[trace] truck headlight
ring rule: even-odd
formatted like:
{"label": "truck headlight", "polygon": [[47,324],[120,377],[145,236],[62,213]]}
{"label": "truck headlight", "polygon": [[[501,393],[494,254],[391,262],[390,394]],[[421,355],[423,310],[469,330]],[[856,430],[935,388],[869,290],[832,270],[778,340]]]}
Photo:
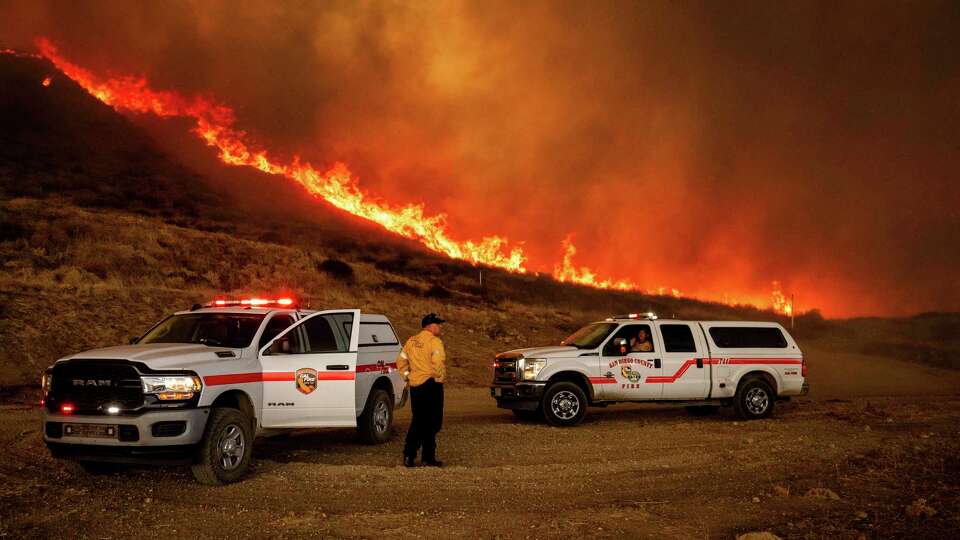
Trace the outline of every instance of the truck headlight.
{"label": "truck headlight", "polygon": [[519,366],[520,378],[523,380],[535,380],[541,370],[546,366],[546,359],[528,358],[519,359]]}
{"label": "truck headlight", "polygon": [[200,378],[196,376],[186,375],[172,375],[168,376],[142,376],[141,378],[144,394],[154,395],[160,400],[164,401],[185,400],[191,399],[202,390],[202,384]]}

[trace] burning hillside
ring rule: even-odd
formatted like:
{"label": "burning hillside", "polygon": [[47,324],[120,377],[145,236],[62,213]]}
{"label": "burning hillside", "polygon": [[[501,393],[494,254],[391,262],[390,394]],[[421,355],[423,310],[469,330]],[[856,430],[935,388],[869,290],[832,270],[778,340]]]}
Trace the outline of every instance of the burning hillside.
{"label": "burning hillside", "polygon": [[[221,161],[229,165],[251,167],[267,174],[285,177],[300,184],[311,194],[346,212],[373,222],[394,233],[420,242],[427,248],[452,258],[526,274],[528,258],[521,247],[510,247],[510,242],[502,236],[489,236],[476,241],[454,239],[449,232],[445,214],[429,214],[422,204],[392,205],[378,199],[362,189],[345,164],[339,163],[323,172],[296,156],[286,163],[274,157],[248,134],[236,127],[236,116],[232,109],[210,98],[202,96],[184,96],[176,92],[152,89],[144,77],[126,76],[101,77],[66,59],[49,40],[41,38],[37,43],[41,55],[49,60],[63,73],[99,100],[119,111],[156,115],[160,117],[186,117],[194,122],[193,132],[209,146],[215,148]],[[573,259],[576,249],[569,235],[563,242],[564,255],[561,263],[555,266],[552,274],[556,280],[605,289],[630,290],[657,295],[683,296],[677,288],[645,288],[629,280],[604,278],[586,266],[575,266]],[[781,313],[789,313],[793,306],[777,301],[776,290],[770,307]],[[52,77],[45,77],[41,84],[48,87]],[[765,305],[761,295],[758,302],[743,302]]]}
{"label": "burning hillside", "polygon": [[220,159],[226,164],[252,167],[268,174],[282,176],[297,182],[314,195],[347,212],[374,222],[399,235],[418,240],[428,248],[453,258],[524,273],[525,256],[520,248],[506,249],[507,242],[503,237],[493,236],[477,241],[456,241],[448,235],[444,215],[428,215],[422,205],[393,206],[377,200],[361,189],[345,164],[338,164],[323,173],[295,156],[291,162],[282,163],[252,142],[247,134],[235,128],[235,114],[230,108],[207,98],[196,96],[188,98],[171,91],[152,90],[144,78],[126,76],[104,79],[65,59],[48,40],[40,39],[38,43],[41,53],[72,79],[98,99],[120,111],[154,114],[163,117],[188,117],[196,122],[194,133],[219,152]]}

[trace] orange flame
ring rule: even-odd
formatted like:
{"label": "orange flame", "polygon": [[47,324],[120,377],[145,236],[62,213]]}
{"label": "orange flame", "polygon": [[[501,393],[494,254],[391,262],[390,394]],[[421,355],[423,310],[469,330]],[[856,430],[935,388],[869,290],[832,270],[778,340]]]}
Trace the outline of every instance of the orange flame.
{"label": "orange flame", "polygon": [[591,270],[587,266],[576,267],[572,261],[577,251],[572,241],[572,235],[568,235],[561,244],[564,250],[564,255],[561,263],[555,266],[553,276],[557,281],[573,283],[604,289],[629,290],[640,290],[636,284],[627,280],[619,280],[601,279]]}
{"label": "orange flame", "polygon": [[[345,211],[378,224],[389,231],[420,242],[425,247],[453,258],[525,274],[527,257],[521,247],[508,248],[509,240],[500,236],[489,236],[477,241],[457,241],[449,236],[445,214],[428,215],[421,203],[396,206],[377,200],[361,188],[345,164],[337,163],[324,173],[295,156],[288,162],[278,161],[252,141],[247,133],[237,128],[235,114],[231,108],[203,96],[186,97],[175,92],[151,89],[144,77],[125,76],[102,78],[61,56],[54,45],[46,38],[37,38],[37,45],[41,54],[26,54],[3,48],[0,53],[26,57],[44,57],[98,100],[117,110],[168,117],[186,117],[196,122],[193,130],[207,145],[217,149],[220,159],[226,164],[251,167],[268,174],[282,176],[299,183],[310,193]],[[684,295],[679,289],[667,287],[644,289],[632,281],[601,278],[587,266],[576,267],[572,261],[577,251],[570,236],[562,242],[564,253],[561,263],[554,267],[553,276],[558,281],[606,289],[641,292],[652,295],[680,297]],[[793,308],[780,290],[779,282],[775,282],[771,305],[777,313],[789,315]],[[725,294],[722,303],[733,305],[738,303]],[[50,86],[52,77],[43,79],[43,86]]]}
{"label": "orange flame", "polygon": [[13,49],[8,48],[0,49],[0,54],[18,57],[23,58],[41,58],[41,55],[36,54],[32,53],[26,53],[18,51]]}
{"label": "orange flame", "polygon": [[771,293],[771,308],[777,313],[788,316],[793,314],[793,299],[788,299],[781,289],[781,285],[779,281],[773,281],[772,284],[773,289]]}
{"label": "orange flame", "polygon": [[284,176],[301,184],[310,193],[349,213],[377,223],[389,231],[418,241],[428,248],[453,258],[524,273],[526,257],[519,246],[508,250],[506,238],[491,235],[478,241],[456,241],[448,235],[445,214],[428,215],[421,204],[394,206],[374,199],[361,188],[344,163],[338,163],[324,173],[295,156],[290,163],[279,163],[264,150],[256,148],[246,133],[236,128],[234,110],[201,96],[188,98],[171,91],[152,90],[143,77],[124,76],[106,79],[101,79],[88,70],[66,60],[47,39],[39,38],[37,44],[43,56],[97,99],[116,109],[142,113],[150,113],[163,117],[189,117],[197,123],[193,131],[209,145],[217,149],[221,160],[228,164],[253,167],[267,174]]}

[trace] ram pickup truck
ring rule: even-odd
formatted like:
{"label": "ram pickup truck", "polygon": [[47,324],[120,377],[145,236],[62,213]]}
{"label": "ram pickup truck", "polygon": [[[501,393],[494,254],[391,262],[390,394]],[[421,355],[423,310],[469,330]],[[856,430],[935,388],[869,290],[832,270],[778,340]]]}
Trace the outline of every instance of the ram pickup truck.
{"label": "ram pickup truck", "polygon": [[254,299],[216,301],[168,316],[129,345],[92,350],[66,356],[47,369],[42,376],[41,422],[44,441],[55,457],[73,459],[92,472],[104,469],[104,463],[150,462],[191,464],[194,475],[202,483],[221,484],[239,480],[250,466],[254,436],[270,431],[296,428],[355,427],[365,442],[382,443],[390,437],[394,410],[406,400],[406,386],[394,363],[401,347],[393,327],[386,316],[362,313],[356,309],[313,311],[297,309],[292,299]]}
{"label": "ram pickup truck", "polygon": [[573,426],[583,421],[588,406],[602,406],[623,402],[670,402],[685,406],[693,414],[708,414],[723,406],[733,406],[739,416],[746,419],[766,418],[773,412],[775,401],[808,393],[807,368],[801,351],[789,333],[778,323],[759,322],[658,320],[654,315],[631,314],[588,324],[555,346],[520,349],[496,355],[490,392],[499,407],[513,410],[519,418],[542,418],[554,426]]}

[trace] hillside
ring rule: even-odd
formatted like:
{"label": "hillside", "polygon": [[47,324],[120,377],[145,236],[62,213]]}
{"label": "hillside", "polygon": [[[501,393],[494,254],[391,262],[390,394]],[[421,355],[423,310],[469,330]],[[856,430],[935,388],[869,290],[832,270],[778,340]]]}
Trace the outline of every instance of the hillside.
{"label": "hillside", "polygon": [[[490,356],[499,351],[525,345],[557,342],[584,322],[631,311],[651,310],[665,316],[711,319],[772,319],[776,315],[752,308],[563,285],[547,277],[484,269],[481,287],[478,268],[437,256],[314,200],[294,186],[258,174],[205,165],[203,174],[163,149],[140,124],[117,114],[56,74],[50,87],[40,85],[53,69],[45,62],[30,58],[0,57],[0,81],[9,90],[0,96],[0,144],[0,338],[8,347],[0,363],[0,387],[34,384],[39,371],[63,354],[127,341],[167,313],[220,294],[292,292],[313,308],[355,306],[389,315],[403,336],[413,333],[423,312],[438,311],[450,321],[447,337],[453,381],[477,386],[486,383]],[[947,314],[892,320],[824,321],[814,312],[798,318],[795,332],[803,347],[826,358],[839,351],[859,366],[872,355],[958,368],[960,316]],[[230,189],[239,185],[260,189]],[[270,204],[261,194],[270,192]]]}

